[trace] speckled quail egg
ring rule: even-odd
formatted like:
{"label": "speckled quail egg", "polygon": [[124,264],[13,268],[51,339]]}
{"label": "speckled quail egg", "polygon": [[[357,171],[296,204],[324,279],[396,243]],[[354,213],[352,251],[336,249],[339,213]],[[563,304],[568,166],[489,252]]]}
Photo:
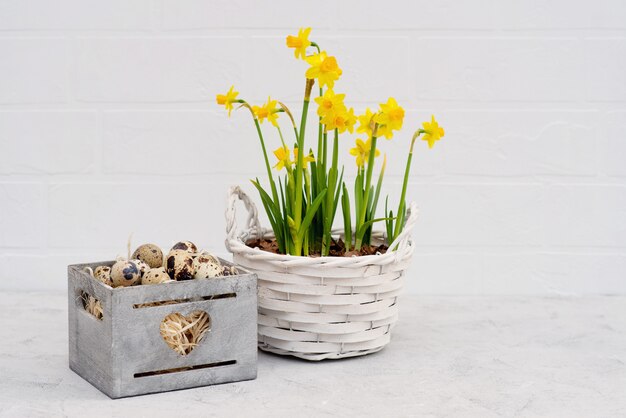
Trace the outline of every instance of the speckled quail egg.
{"label": "speckled quail egg", "polygon": [[120,260],[115,263],[111,269],[111,279],[115,287],[124,286],[131,286],[139,282],[141,278],[141,273],[139,269],[135,263],[131,261],[125,260]]}
{"label": "speckled quail egg", "polygon": [[189,241],[182,241],[177,243],[171,248],[170,253],[176,250],[181,250],[185,251],[189,253],[197,253],[197,248],[195,244]]}
{"label": "speckled quail egg", "polygon": [[141,280],[141,285],[149,285],[163,283],[167,282],[171,280],[167,272],[162,266],[158,268],[153,268],[147,271],[143,276]]}
{"label": "speckled quail egg", "polygon": [[192,255],[188,252],[184,250],[174,250],[170,252],[166,258],[166,270],[170,278],[179,281],[194,279],[193,259]]}
{"label": "speckled quail egg", "polygon": [[132,261],[136,265],[140,272],[141,276],[143,276],[150,268],[148,264],[141,260],[137,259],[133,259],[129,261]]}
{"label": "speckled quail egg", "polygon": [[109,286],[113,285],[111,278],[111,267],[107,266],[98,266],[94,271],[94,278],[99,281]]}
{"label": "speckled quail egg", "polygon": [[193,261],[194,279],[211,278],[220,276],[223,269],[219,260],[208,252],[203,252],[196,257]]}
{"label": "speckled quail egg", "polygon": [[223,270],[221,274],[223,276],[227,276],[238,275],[239,273],[235,266],[224,266]]}
{"label": "speckled quail egg", "polygon": [[154,244],[144,244],[137,248],[132,255],[131,259],[136,259],[140,260],[144,262],[151,268],[162,267],[163,263],[163,252],[159,247]]}

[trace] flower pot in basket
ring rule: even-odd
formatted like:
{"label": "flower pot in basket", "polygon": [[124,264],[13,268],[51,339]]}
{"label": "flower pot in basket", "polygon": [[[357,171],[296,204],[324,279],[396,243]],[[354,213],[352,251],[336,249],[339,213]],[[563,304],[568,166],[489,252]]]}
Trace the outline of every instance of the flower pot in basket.
{"label": "flower pot in basket", "polygon": [[[379,351],[390,342],[391,331],[398,319],[398,295],[402,292],[404,274],[411,261],[414,246],[410,236],[417,217],[417,207],[414,202],[409,205],[404,230],[391,245],[387,253],[352,257],[304,257],[276,254],[247,246],[245,242],[250,239],[273,237],[271,230],[262,228],[259,222],[257,208],[247,195],[237,186],[230,189],[228,207],[226,212],[227,230],[226,246],[233,255],[235,263],[258,274],[258,345],[262,350],[283,355],[289,355],[309,360],[336,359],[363,355]],[[235,213],[236,205],[240,199],[248,212],[245,230],[238,230]],[[382,243],[384,238],[382,234],[374,232],[372,241]]]}

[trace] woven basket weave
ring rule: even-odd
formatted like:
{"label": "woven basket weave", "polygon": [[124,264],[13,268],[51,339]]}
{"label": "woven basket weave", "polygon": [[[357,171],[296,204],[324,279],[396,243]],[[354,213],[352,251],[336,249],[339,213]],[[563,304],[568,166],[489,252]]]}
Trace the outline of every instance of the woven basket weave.
{"label": "woven basket weave", "polygon": [[[290,355],[309,360],[336,359],[364,355],[381,350],[390,340],[390,333],[398,318],[397,298],[402,289],[404,272],[410,263],[414,247],[410,235],[417,218],[417,208],[414,202],[409,207],[405,226],[403,231],[389,248],[398,248],[383,254],[354,257],[301,257],[275,254],[246,246],[245,241],[256,238],[272,238],[274,234],[260,226],[257,208],[247,195],[238,187],[231,187],[226,214],[227,230],[226,248],[232,253],[236,263],[258,274],[258,334],[259,346],[262,350],[284,355]],[[236,220],[236,204],[240,199],[248,211],[245,231],[238,231]],[[384,238],[383,234],[374,232],[372,241],[381,243]],[[342,231],[333,231],[336,237]]]}

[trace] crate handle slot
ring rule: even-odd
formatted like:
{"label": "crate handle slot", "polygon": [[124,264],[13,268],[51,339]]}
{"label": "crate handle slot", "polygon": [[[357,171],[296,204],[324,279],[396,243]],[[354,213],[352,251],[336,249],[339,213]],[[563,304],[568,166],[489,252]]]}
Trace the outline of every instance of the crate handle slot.
{"label": "crate handle slot", "polygon": [[98,320],[103,320],[104,314],[103,306],[99,300],[89,293],[83,290],[77,290],[77,296],[76,296],[79,301],[80,305],[85,312],[93,317]]}
{"label": "crate handle slot", "polygon": [[192,302],[212,300],[222,299],[229,298],[234,298],[238,295],[235,293],[225,293],[223,294],[219,294],[207,296],[179,299],[150,302],[138,304],[133,304],[133,309],[138,309],[178,304]]}
{"label": "crate handle slot", "polygon": [[230,360],[226,361],[191,366],[176,368],[146,372],[136,373],[132,376],[135,378],[139,378],[151,376],[159,375],[189,371],[202,369],[209,368],[219,367],[236,364],[238,362],[235,360]]}

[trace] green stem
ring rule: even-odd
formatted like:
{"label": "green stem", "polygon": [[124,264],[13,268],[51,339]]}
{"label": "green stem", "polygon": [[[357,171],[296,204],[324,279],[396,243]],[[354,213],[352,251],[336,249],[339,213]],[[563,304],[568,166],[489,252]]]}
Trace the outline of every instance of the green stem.
{"label": "green stem", "polygon": [[[377,206],[380,195],[386,167],[386,155],[385,155],[382,166],[380,172],[374,195],[371,206],[368,210],[369,215],[367,219],[375,219]],[[366,229],[364,236],[364,240],[365,245],[370,245],[373,227],[373,224]]]}
{"label": "green stem", "polygon": [[342,206],[344,222],[344,237],[345,247],[347,251],[351,251],[352,243],[352,230],[350,208],[350,200],[347,189],[344,182],[342,185]]}
{"label": "green stem", "polygon": [[332,164],[329,171],[327,192],[326,197],[326,212],[324,215],[324,231],[322,255],[328,255],[330,248],[332,224],[334,213],[336,209],[334,205],[334,200],[338,171],[338,130],[335,128],[334,133]]}
{"label": "green stem", "polygon": [[323,146],[321,160],[322,158],[324,168],[326,169],[327,167],[327,153],[328,143],[327,134],[325,131],[323,134]]}
{"label": "green stem", "polygon": [[[292,122],[293,124],[293,119],[291,118],[291,114],[287,112],[284,108],[282,108],[277,110],[274,112],[281,113],[286,113]],[[296,141],[297,141],[299,133],[298,135],[298,131],[297,128],[294,123],[292,126],[294,131]]]}
{"label": "green stem", "polygon": [[[304,179],[304,184],[306,201],[307,206],[311,204],[312,201],[311,196],[311,188],[310,190],[311,184],[310,175],[308,169],[305,167],[303,171]],[[304,256],[308,256],[309,252],[310,240],[309,242],[310,234],[305,232],[304,237],[304,246],[303,250]],[[300,149],[299,152],[300,154]]]}
{"label": "green stem", "polygon": [[[296,231],[298,231],[300,227],[302,219],[302,209],[303,197],[302,193],[303,187],[303,162],[305,151],[304,142],[305,130],[310,98],[310,94],[314,80],[307,79],[304,98],[301,122],[299,131],[298,146],[298,159],[296,167],[296,190],[294,214],[294,222]],[[293,255],[301,255],[302,244],[297,236],[296,236],[294,245],[296,254]]]}
{"label": "green stem", "polygon": [[283,148],[287,148],[284,140],[282,132],[279,126],[276,126],[277,129],[280,137],[281,142],[283,146]]}
{"label": "green stem", "polygon": [[[324,164],[320,157],[322,155],[323,147],[323,132],[324,130],[321,121],[322,118],[320,116],[319,120],[318,131],[318,148],[317,152],[318,164],[320,167]],[[323,97],[323,90],[320,86],[319,91],[319,97]],[[325,170],[325,166],[323,169]]]}
{"label": "green stem", "polygon": [[398,208],[397,215],[396,213],[397,218],[395,228],[393,233],[393,237],[389,237],[389,243],[393,242],[397,237],[400,233],[403,227],[405,210],[406,205],[405,202],[407,188],[413,153],[414,145],[416,140],[419,136],[419,133],[413,137],[410,148],[410,151],[408,155],[405,170],[401,195]]}
{"label": "green stem", "polygon": [[272,174],[271,168],[268,157],[261,129],[258,120],[255,118],[253,118],[261,144],[264,158],[269,180],[271,186],[274,202],[279,203],[278,195],[275,183]]}
{"label": "green stem", "polygon": [[333,168],[338,171],[338,131],[336,128],[334,131],[333,152],[333,157],[332,164]]}
{"label": "green stem", "polygon": [[409,180],[409,173],[411,166],[411,161],[413,158],[413,153],[411,152],[406,160],[406,168],[404,172],[404,180],[402,183],[402,192],[400,195],[400,202],[398,205],[398,212],[396,212],[397,219],[396,220],[396,227],[394,228],[393,235],[389,241],[390,243],[394,241],[398,236],[402,228],[402,224],[404,223],[404,214],[406,206],[404,199],[406,199],[406,190],[407,184]]}
{"label": "green stem", "polygon": [[313,42],[311,42],[311,46],[315,47],[317,49],[318,55],[321,51],[321,50],[317,43]]}
{"label": "green stem", "polygon": [[[371,185],[371,181],[375,159],[376,149],[377,137],[372,135],[372,140],[371,147],[368,159],[368,162],[366,178],[366,183],[364,191],[363,200],[361,210],[357,224],[357,231],[359,231],[361,225],[365,224],[365,219],[367,208],[367,202],[368,202]],[[361,233],[356,239],[356,244],[355,249],[357,250],[361,249],[363,236]],[[378,126],[374,126],[373,132],[376,132]]]}
{"label": "green stem", "polygon": [[[321,157],[323,149],[323,135],[324,129],[321,116],[318,119],[318,139],[316,159],[315,182],[315,186],[314,195],[317,196],[323,188],[326,167],[324,165]],[[316,251],[318,244],[321,252],[321,245],[323,238],[323,218],[325,211],[325,203],[324,201],[315,216],[315,220],[313,228],[311,228],[311,238],[309,242],[313,247]],[[323,97],[323,90],[320,86],[319,91],[319,97]]]}

